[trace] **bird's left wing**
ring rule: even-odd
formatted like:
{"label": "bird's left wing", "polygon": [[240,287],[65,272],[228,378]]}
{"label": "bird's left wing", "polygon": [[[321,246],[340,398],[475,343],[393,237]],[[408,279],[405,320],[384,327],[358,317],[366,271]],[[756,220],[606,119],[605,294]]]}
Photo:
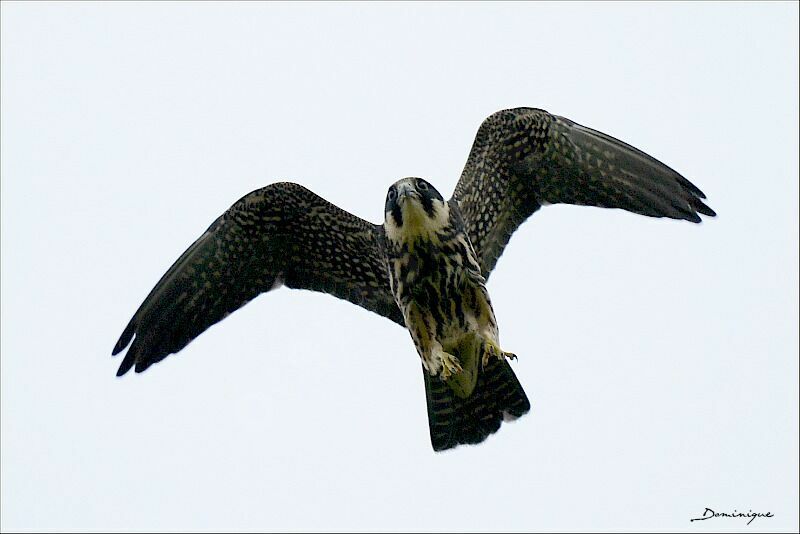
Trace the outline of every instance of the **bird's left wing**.
{"label": "bird's left wing", "polygon": [[404,325],[402,315],[391,293],[383,251],[381,228],[340,209],[300,185],[292,183],[277,183],[255,191],[243,197],[221,216],[177,260],[148,295],[123,332],[112,353],[116,355],[132,342],[116,375],[121,376],[132,367],[138,372],[180,350],[205,330],[262,293],[283,285],[293,288],[320,291],[354,303]]}
{"label": "bird's left wing", "polygon": [[610,136],[539,109],[517,108],[496,112],[482,123],[453,196],[463,214],[468,233],[480,260],[484,276],[488,277],[515,229],[543,205],[561,203],[622,209],[651,217],[664,217],[700,222],[699,214],[714,216],[715,212],[702,201],[705,197],[702,191],[674,170],[643,152]]}

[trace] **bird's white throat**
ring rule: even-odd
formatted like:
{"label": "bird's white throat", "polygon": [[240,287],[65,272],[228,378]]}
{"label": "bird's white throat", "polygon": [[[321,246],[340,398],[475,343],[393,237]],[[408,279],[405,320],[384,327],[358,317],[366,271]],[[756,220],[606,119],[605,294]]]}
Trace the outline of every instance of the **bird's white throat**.
{"label": "bird's white throat", "polygon": [[386,236],[392,241],[402,243],[416,240],[421,238],[428,239],[437,239],[436,234],[449,224],[449,208],[448,203],[436,200],[433,201],[433,212],[430,216],[425,210],[420,200],[410,197],[401,202],[402,225],[398,225],[390,212],[386,212],[385,223]]}

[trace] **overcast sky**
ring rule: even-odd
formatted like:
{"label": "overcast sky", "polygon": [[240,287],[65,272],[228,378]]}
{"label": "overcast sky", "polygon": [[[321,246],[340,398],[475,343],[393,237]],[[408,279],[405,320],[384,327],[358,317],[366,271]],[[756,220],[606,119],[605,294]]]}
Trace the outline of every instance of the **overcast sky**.
{"label": "overcast sky", "polygon": [[[798,530],[798,3],[498,4],[2,3],[2,530],[668,530],[743,530],[744,520],[720,519],[689,523],[706,509],[771,512],[775,518],[754,520],[747,530]],[[368,221],[382,222],[385,190],[402,176],[423,176],[449,197],[481,121],[496,109],[536,106],[623,139],[675,168],[702,189],[719,216],[698,225],[593,208],[555,206],[542,209],[516,233],[488,284],[505,348],[520,355],[513,367],[532,402],[532,412],[478,445],[438,454],[431,451],[421,365],[408,332],[387,320],[327,295],[282,289],[257,299],[145,374],[114,378],[120,360],[109,353],[132,314],[165,270],[214,219],[244,194],[275,181],[293,180]]]}

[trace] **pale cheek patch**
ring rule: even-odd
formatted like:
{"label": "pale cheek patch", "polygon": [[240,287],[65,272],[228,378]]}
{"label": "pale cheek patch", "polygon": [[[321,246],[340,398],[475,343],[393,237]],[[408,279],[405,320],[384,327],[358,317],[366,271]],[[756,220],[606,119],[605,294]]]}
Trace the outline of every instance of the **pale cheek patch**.
{"label": "pale cheek patch", "polygon": [[434,203],[434,223],[437,230],[441,229],[445,227],[450,224],[450,220],[449,205],[441,201],[435,200]]}
{"label": "pale cheek patch", "polygon": [[390,240],[395,241],[401,241],[402,234],[401,233],[401,228],[397,226],[394,218],[390,212],[385,212],[385,221],[384,228],[387,236]]}

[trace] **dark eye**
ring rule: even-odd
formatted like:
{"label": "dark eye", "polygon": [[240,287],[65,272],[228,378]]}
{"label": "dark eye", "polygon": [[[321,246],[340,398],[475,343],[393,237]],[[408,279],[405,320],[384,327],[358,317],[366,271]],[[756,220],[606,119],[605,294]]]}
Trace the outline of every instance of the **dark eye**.
{"label": "dark eye", "polygon": [[389,201],[394,201],[397,196],[396,190],[393,188],[389,190],[388,195],[387,197]]}
{"label": "dark eye", "polygon": [[418,180],[417,184],[417,188],[421,191],[427,191],[429,187],[427,183],[426,182],[422,180]]}

